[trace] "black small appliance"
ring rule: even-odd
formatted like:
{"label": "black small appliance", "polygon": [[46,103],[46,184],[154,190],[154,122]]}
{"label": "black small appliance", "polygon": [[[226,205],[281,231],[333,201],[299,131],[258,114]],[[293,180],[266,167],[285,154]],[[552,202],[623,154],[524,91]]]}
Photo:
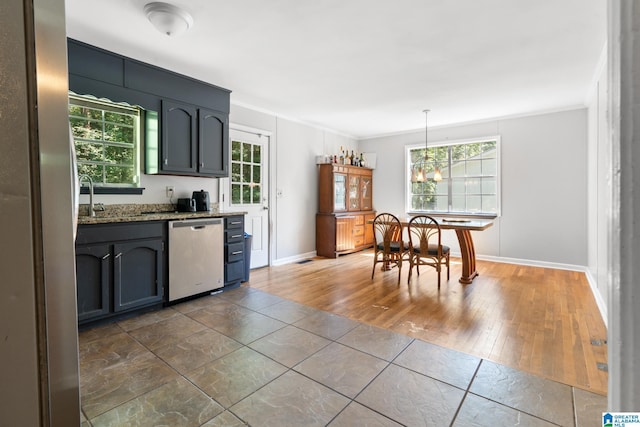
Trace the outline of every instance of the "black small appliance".
{"label": "black small appliance", "polygon": [[195,201],[196,211],[210,211],[210,207],[209,192],[202,190],[199,191],[195,191],[192,193],[192,197]]}
{"label": "black small appliance", "polygon": [[194,199],[192,198],[179,198],[177,202],[177,206],[176,207],[177,211],[182,212],[195,212],[196,210],[196,203]]}

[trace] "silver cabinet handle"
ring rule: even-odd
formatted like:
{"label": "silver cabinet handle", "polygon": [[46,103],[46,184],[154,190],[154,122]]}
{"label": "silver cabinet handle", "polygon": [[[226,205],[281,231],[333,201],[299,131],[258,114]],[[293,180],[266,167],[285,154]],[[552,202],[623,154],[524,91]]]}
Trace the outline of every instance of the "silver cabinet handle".
{"label": "silver cabinet handle", "polygon": [[232,221],[231,224],[233,225],[237,225],[242,223],[239,221]]}
{"label": "silver cabinet handle", "polygon": [[231,238],[237,238],[242,237],[242,235],[232,235]]}
{"label": "silver cabinet handle", "polygon": [[102,259],[105,260],[109,258],[110,256],[110,254],[107,254],[103,256]]}
{"label": "silver cabinet handle", "polygon": [[242,251],[236,251],[232,252],[232,255],[242,254],[244,252]]}
{"label": "silver cabinet handle", "polygon": [[116,259],[122,256],[122,253],[118,253],[115,257]]}

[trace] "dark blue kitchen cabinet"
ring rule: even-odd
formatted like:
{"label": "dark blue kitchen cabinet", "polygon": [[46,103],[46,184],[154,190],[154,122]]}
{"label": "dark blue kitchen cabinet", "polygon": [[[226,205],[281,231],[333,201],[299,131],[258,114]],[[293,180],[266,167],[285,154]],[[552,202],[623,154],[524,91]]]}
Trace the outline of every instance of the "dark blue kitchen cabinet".
{"label": "dark blue kitchen cabinet", "polygon": [[162,239],[136,240],[129,242],[113,244],[114,259],[113,264],[113,285],[114,303],[113,308],[114,312],[120,312],[156,303],[163,302],[163,262],[162,258],[164,245]]}
{"label": "dark blue kitchen cabinet", "polygon": [[146,131],[145,140],[146,173],[208,177],[225,177],[229,176],[228,157],[229,144],[228,133],[231,91],[202,81],[126,57],[74,40],[68,40],[69,89],[79,94],[85,94],[140,106],[146,110],[146,116],[159,118],[159,125],[153,137]]}
{"label": "dark blue kitchen cabinet", "polygon": [[155,307],[161,307],[165,300],[166,254],[166,222],[144,222],[140,223],[96,224],[79,226],[76,242],[76,278],[77,288],[78,322],[81,325]]}
{"label": "dark blue kitchen cabinet", "polygon": [[163,99],[161,119],[162,126],[160,152],[147,150],[147,173],[155,172],[163,174],[177,174],[195,176],[222,177],[228,176],[228,114],[191,105]]}
{"label": "dark blue kitchen cabinet", "polygon": [[244,261],[245,257],[244,248],[244,216],[238,215],[236,216],[230,216],[225,218],[225,246],[225,262],[224,266],[225,272],[225,287],[231,287],[239,285],[244,278],[245,272],[245,266]]}
{"label": "dark blue kitchen cabinet", "polygon": [[98,244],[96,245],[85,245],[76,247],[76,258],[77,300],[78,322],[82,323],[89,320],[102,317],[110,313],[111,309],[110,297],[111,289],[110,283],[111,277],[111,245],[105,244]]}
{"label": "dark blue kitchen cabinet", "polygon": [[198,125],[199,133],[198,144],[199,159],[198,172],[209,176],[222,177],[228,177],[228,160],[229,156],[228,151],[229,144],[228,127],[228,115],[221,112],[200,108],[198,111]]}
{"label": "dark blue kitchen cabinet", "polygon": [[194,106],[165,100],[162,100],[162,107],[161,124],[162,122],[161,151],[162,162],[159,166],[158,170],[165,173],[194,174],[198,173],[198,146],[197,123],[197,110]]}

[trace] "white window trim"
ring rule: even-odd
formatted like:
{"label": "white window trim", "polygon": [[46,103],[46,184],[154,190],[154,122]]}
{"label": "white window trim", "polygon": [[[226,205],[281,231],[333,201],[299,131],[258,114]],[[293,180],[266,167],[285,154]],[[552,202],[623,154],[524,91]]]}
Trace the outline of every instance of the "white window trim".
{"label": "white window trim", "polygon": [[[500,135],[491,135],[487,136],[483,136],[463,139],[428,142],[428,148],[471,143],[492,140],[496,141],[496,158],[497,164],[496,166],[497,180],[496,184],[497,188],[497,212],[494,214],[453,213],[443,212],[426,212],[431,213],[436,216],[460,217],[479,217],[496,218],[501,216],[501,183],[502,179],[501,166],[501,139]],[[406,214],[422,214],[426,211],[415,211],[411,210],[411,172],[410,167],[411,163],[410,156],[410,150],[424,148],[425,144],[425,142],[405,145],[404,168],[405,175],[404,184],[404,201]]]}

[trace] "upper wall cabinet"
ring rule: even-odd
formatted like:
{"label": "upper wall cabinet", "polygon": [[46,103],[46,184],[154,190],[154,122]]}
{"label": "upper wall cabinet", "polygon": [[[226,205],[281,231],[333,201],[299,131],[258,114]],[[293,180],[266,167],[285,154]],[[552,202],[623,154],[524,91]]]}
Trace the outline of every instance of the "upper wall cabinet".
{"label": "upper wall cabinet", "polygon": [[[228,177],[228,117],[230,109],[230,91],[210,84],[70,39],[68,43],[69,67],[69,89],[81,95],[89,95],[140,106],[147,110],[147,132],[145,144],[146,162],[146,174],[173,174],[209,177]],[[153,131],[149,133],[149,124],[153,122]]]}
{"label": "upper wall cabinet", "polygon": [[[187,173],[197,173],[197,154],[198,150],[197,141],[197,110],[194,106],[167,101],[163,101],[161,119],[162,126],[161,163],[160,170],[164,172]],[[147,156],[152,155],[147,152]]]}
{"label": "upper wall cabinet", "polygon": [[198,169],[201,174],[205,174],[222,177],[226,177],[229,175],[228,164],[228,150],[229,146],[228,125],[228,115],[220,112],[200,108],[198,111],[199,147],[199,162]]}
{"label": "upper wall cabinet", "polygon": [[[158,173],[221,177],[228,176],[228,119],[226,113],[196,107],[192,105],[163,100],[161,119],[162,126],[160,151],[154,150],[147,150],[147,166],[154,165],[147,168],[147,173]],[[157,159],[151,158],[158,155]]]}

